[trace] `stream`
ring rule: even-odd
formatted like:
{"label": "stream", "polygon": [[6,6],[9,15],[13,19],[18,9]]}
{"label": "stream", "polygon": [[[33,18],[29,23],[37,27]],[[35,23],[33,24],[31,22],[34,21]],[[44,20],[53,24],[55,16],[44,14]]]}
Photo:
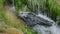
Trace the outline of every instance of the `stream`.
{"label": "stream", "polygon": [[21,12],[20,11],[19,16],[24,22],[25,20],[25,22],[28,27],[32,27],[33,30],[37,32],[39,33],[37,34],[60,34],[60,29],[54,21],[44,15],[40,14],[37,15],[29,12]]}
{"label": "stream", "polygon": [[[25,22],[28,27],[32,27],[33,30],[37,32],[39,33],[37,34],[60,34],[60,29],[54,21],[50,18],[49,19],[50,14],[48,17],[46,12],[47,11],[43,10],[43,13],[41,9],[42,9],[40,5],[42,5],[36,0],[33,1],[35,2],[30,2],[33,0],[27,0],[31,3],[29,5],[30,7],[32,3],[32,9],[33,11],[37,10],[37,13],[39,14],[37,14],[33,12],[27,12],[26,8],[27,10],[27,6],[26,5],[21,13],[21,10],[18,14],[18,17],[22,19],[24,22],[25,20]],[[39,8],[34,8],[37,3],[38,7]],[[44,0],[44,1],[45,1],[46,0]],[[45,8],[44,7],[44,9],[45,9]]]}
{"label": "stream", "polygon": [[[60,29],[57,25],[51,18],[47,17],[47,14],[45,10],[43,14],[39,3],[40,2],[38,2],[35,0],[35,1],[31,3],[33,4],[32,9],[34,11],[36,9],[37,9],[38,14],[35,14],[34,12],[27,12],[26,8],[27,10],[27,6],[25,6],[22,12],[20,11],[18,16],[24,21],[25,21],[25,22],[28,27],[32,27],[33,30],[37,32],[39,33],[37,34],[60,34]],[[35,8],[34,8],[37,3],[38,7],[39,8]],[[32,0],[30,0],[30,1],[31,1]],[[31,5],[31,4],[30,3],[30,5]]]}

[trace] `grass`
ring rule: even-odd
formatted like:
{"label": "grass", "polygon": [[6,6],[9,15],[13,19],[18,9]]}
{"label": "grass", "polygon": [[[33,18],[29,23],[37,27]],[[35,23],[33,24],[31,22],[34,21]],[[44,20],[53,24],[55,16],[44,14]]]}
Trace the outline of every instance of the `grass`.
{"label": "grass", "polygon": [[[6,17],[6,21],[7,19],[6,24],[15,28],[19,30],[21,30],[26,34],[28,34],[33,33],[31,34],[36,33],[32,31],[31,28],[24,26],[18,25],[16,21],[16,23],[12,23],[15,21],[10,22],[12,21],[10,19]],[[16,18],[16,20],[17,20],[17,19]]]}
{"label": "grass", "polygon": [[[5,25],[7,25],[9,27],[10,26],[19,30],[21,30],[24,32],[24,34],[31,34],[32,33],[33,34],[34,33],[34,34],[37,34],[31,30],[31,28],[19,25],[17,23],[14,23],[14,21],[11,21],[11,19],[8,18],[8,16],[6,16],[6,12],[4,8],[2,3],[0,3],[0,24],[2,23],[5,24],[3,28],[5,28]],[[0,26],[3,26],[3,25],[0,25]],[[1,30],[0,30],[0,33],[1,33]],[[1,0],[0,0],[1,1]],[[0,28],[1,28],[1,27]]]}
{"label": "grass", "polygon": [[5,12],[4,7],[3,9],[3,4],[4,0],[0,0],[0,22],[4,20]]}
{"label": "grass", "polygon": [[47,1],[46,6],[48,11],[46,12],[50,13],[51,17],[52,20],[57,21],[56,18],[57,20],[57,16],[60,16],[60,5],[57,4],[56,0],[47,0],[46,3]]}
{"label": "grass", "polygon": [[28,27],[17,25],[19,24],[9,22],[9,19],[8,22],[6,24],[9,26],[11,26],[19,30],[22,30],[25,34],[29,34],[32,33],[32,34],[36,32],[33,32],[29,27],[27,28]]}
{"label": "grass", "polygon": [[[10,26],[19,30],[21,30],[25,33],[23,34],[32,34],[30,33],[34,34],[32,33],[37,34],[31,30],[31,28],[23,26],[17,24],[17,21],[15,24],[13,20],[12,22],[8,17],[7,15],[6,17],[6,13],[7,12],[3,11],[1,12],[0,13],[1,17],[0,15],[0,20],[1,18],[0,23],[3,23],[4,22],[6,26],[7,24],[8,28]],[[3,8],[2,10],[4,10]]]}
{"label": "grass", "polygon": [[[23,34],[37,34],[37,32],[33,32],[31,28],[29,27],[19,25],[18,23],[13,21],[7,16],[6,17],[6,12],[4,8],[3,7],[3,2],[4,1],[0,0],[0,24],[3,23],[5,23],[5,25],[10,26],[19,30],[21,30],[25,33]],[[45,6],[48,8],[49,14],[51,11],[52,15],[51,13],[52,16],[51,17],[54,21],[56,18],[56,16],[60,16],[60,5],[57,4],[55,0],[48,0],[46,4],[49,6]],[[19,3],[22,4],[19,2],[17,2],[18,5],[16,5],[16,8],[18,8],[17,10],[19,9],[18,6],[19,8]],[[23,5],[20,6],[25,6],[24,5],[24,2]],[[20,8],[22,11],[22,7]],[[13,20],[17,20],[19,19],[15,19]],[[43,3],[42,6],[44,6]],[[27,5],[26,2],[25,4]],[[20,0],[18,0],[18,1],[19,1]],[[17,12],[18,12],[19,11],[17,11]],[[13,18],[12,17],[12,19],[13,19]],[[22,22],[21,21],[21,23],[22,23]]]}

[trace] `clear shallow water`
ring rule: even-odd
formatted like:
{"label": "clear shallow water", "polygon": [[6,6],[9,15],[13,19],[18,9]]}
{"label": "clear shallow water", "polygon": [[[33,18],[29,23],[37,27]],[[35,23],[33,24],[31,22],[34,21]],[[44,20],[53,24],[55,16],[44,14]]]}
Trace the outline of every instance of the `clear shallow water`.
{"label": "clear shallow water", "polygon": [[[36,15],[42,18],[49,21],[50,23],[53,22],[52,26],[48,27],[47,27],[43,25],[38,25],[38,24],[33,27],[33,30],[37,32],[39,33],[37,34],[60,34],[60,29],[53,20],[52,20],[46,16],[39,13],[40,14]],[[24,14],[23,16],[27,15],[25,14],[24,13],[25,11],[26,13],[26,7],[25,5],[23,13]],[[20,15],[21,15],[21,14],[20,13]],[[31,22],[31,21],[30,20],[30,22]]]}
{"label": "clear shallow water", "polygon": [[33,27],[33,31],[34,30],[38,32],[38,34],[60,34],[60,28],[59,28],[55,25],[54,25],[50,27],[46,27],[39,25],[37,25]]}
{"label": "clear shallow water", "polygon": [[[40,25],[35,25],[33,28],[33,30],[38,32],[38,34],[60,34],[60,28],[56,25],[54,21],[45,16],[48,15],[45,13],[47,12],[43,13],[46,15],[44,16],[40,14],[43,14],[40,12],[42,12],[40,8],[40,3],[36,0],[34,2],[31,2],[32,0],[27,0],[30,1],[30,3],[31,1],[30,6],[31,4],[32,3],[33,7],[32,5],[33,9],[32,7],[33,11],[37,8],[34,8],[36,4],[38,5],[37,12],[38,10],[38,15],[36,16],[39,16],[45,19],[50,21],[51,22],[52,21],[53,23],[53,25],[49,27],[47,27]],[[23,12],[27,12],[26,11],[27,6],[25,6],[23,10]],[[25,13],[24,15],[26,15]]]}
{"label": "clear shallow water", "polygon": [[46,20],[51,21],[49,22],[53,22],[52,26],[48,27],[47,27],[40,25],[36,25],[33,27],[33,31],[34,30],[38,32],[38,34],[60,34],[60,29],[54,21],[47,17],[41,14],[40,14],[36,16],[39,16],[45,19]]}

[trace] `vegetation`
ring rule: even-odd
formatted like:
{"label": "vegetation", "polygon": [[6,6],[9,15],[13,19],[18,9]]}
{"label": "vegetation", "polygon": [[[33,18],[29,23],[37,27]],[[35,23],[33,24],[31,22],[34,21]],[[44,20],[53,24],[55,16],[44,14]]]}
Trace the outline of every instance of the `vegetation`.
{"label": "vegetation", "polygon": [[[33,10],[33,4],[32,3],[36,0],[32,0],[30,3],[30,1],[26,0],[0,0],[0,24],[3,23],[5,23],[5,25],[13,27],[19,30],[21,30],[25,33],[23,34],[32,34],[30,33],[35,34],[37,34],[37,32],[33,32],[31,28],[29,27],[19,25],[16,23],[12,23],[10,19],[9,19],[7,15],[6,17],[6,10],[4,8],[3,4],[5,4],[10,5],[14,3],[15,9],[16,9],[16,13],[19,13],[17,12],[22,11],[25,6],[27,6],[27,11],[35,12],[38,13],[38,11],[37,10]],[[41,5],[42,11],[45,7],[46,9],[46,13],[47,13],[52,16],[48,16],[52,18],[51,19],[55,20],[53,21],[58,21],[56,20],[57,16],[60,16],[60,4],[59,6],[56,2],[56,0],[47,0],[45,1],[41,0],[37,0],[37,2],[41,3]],[[34,8],[34,9],[38,9],[38,4],[36,4]],[[14,1],[14,2],[13,3],[13,1]],[[30,4],[31,3],[31,6]],[[17,19],[18,19],[18,18],[17,17]],[[60,23],[59,22],[59,24],[60,24]]]}
{"label": "vegetation", "polygon": [[[45,0],[47,1],[41,0],[37,0],[37,2],[39,2],[41,4],[42,8],[42,11],[45,7],[46,8],[46,12],[48,15],[46,16],[48,16],[52,19],[55,21],[56,21],[57,16],[60,16],[60,5],[57,4],[56,0]],[[25,0],[20,1],[22,0],[15,0],[14,2],[16,9],[16,10],[20,10],[21,9],[22,10],[24,6],[27,6],[27,10],[28,9],[32,11],[30,12],[36,12],[37,14],[38,10],[37,12],[38,6],[38,4],[35,5],[34,10],[34,11],[33,10],[33,4],[32,3],[36,0],[31,0],[31,2],[30,2],[27,0],[23,1]],[[35,3],[36,3],[36,2],[35,1]],[[30,4],[31,4],[31,5],[30,6]],[[49,16],[49,15],[50,15],[51,16]]]}
{"label": "vegetation", "polygon": [[47,2],[46,5],[47,9],[50,13],[51,14],[51,18],[55,21],[56,21],[56,17],[59,15],[60,17],[60,5],[57,4],[55,0],[51,0],[49,1],[45,1]]}
{"label": "vegetation", "polygon": [[3,2],[4,1],[0,0],[0,21],[1,23],[4,19],[5,13],[5,11],[3,7]]}
{"label": "vegetation", "polygon": [[[11,21],[8,17],[7,15],[6,17],[6,12],[3,5],[4,2],[1,0],[0,1],[0,24],[2,24],[3,23],[4,24],[4,22],[6,26],[7,25],[9,28],[10,26],[15,28],[19,30],[21,30],[25,33],[23,34],[32,34],[30,33],[35,34],[37,34],[31,30],[31,28],[24,26],[19,25],[16,23],[11,22]],[[0,25],[1,27],[0,28],[4,25],[2,25]],[[8,4],[8,0],[6,0],[7,2]],[[0,32],[1,34],[1,29]],[[5,27],[5,26],[4,26],[4,27]]]}

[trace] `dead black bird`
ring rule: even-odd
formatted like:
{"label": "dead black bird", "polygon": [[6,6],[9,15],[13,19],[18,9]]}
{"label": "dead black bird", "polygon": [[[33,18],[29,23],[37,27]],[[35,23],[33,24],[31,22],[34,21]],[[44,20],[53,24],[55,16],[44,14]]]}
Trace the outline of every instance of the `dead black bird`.
{"label": "dead black bird", "polygon": [[18,14],[19,18],[20,18],[27,23],[26,24],[26,25],[32,27],[36,25],[37,24],[47,26],[52,26],[54,21],[49,19],[48,17],[48,19],[44,17],[44,16],[40,14],[41,15],[37,15],[33,13],[27,12],[21,12]]}

